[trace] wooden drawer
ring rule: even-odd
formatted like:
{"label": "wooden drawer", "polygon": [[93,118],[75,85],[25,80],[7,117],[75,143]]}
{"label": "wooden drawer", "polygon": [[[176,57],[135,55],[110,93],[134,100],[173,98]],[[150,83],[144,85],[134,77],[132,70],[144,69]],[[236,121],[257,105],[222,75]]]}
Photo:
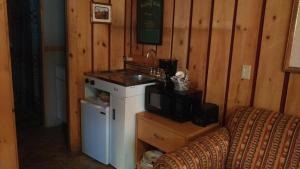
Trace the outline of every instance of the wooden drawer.
{"label": "wooden drawer", "polygon": [[186,142],[185,138],[174,133],[161,126],[153,124],[153,123],[140,119],[138,122],[138,139],[139,139],[155,147],[156,147],[165,152],[168,152],[173,151],[177,149],[186,144]]}

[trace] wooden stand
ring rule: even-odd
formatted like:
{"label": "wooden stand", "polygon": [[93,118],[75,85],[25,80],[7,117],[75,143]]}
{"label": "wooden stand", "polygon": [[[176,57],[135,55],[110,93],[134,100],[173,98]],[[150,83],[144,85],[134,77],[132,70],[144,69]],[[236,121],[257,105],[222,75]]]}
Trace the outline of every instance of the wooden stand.
{"label": "wooden stand", "polygon": [[140,161],[143,155],[143,153],[149,150],[157,149],[165,153],[173,151],[181,147],[194,140],[200,136],[212,131],[219,127],[219,123],[212,124],[206,127],[202,127],[195,125],[191,122],[181,123],[176,122],[166,118],[147,112],[137,114],[136,140],[136,157],[137,169],[140,169]]}

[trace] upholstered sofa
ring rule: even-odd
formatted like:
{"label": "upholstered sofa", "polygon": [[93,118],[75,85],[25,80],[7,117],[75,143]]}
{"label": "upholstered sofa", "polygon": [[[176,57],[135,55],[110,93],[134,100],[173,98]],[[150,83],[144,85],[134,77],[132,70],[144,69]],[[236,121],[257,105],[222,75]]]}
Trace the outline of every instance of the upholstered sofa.
{"label": "upholstered sofa", "polygon": [[154,169],[221,169],[225,168],[230,169],[246,169],[250,168],[265,169],[300,169],[300,118],[289,115],[274,112],[261,109],[246,107],[240,107],[235,110],[227,121],[225,127],[198,139],[190,144],[174,152],[163,155],[154,165]]}

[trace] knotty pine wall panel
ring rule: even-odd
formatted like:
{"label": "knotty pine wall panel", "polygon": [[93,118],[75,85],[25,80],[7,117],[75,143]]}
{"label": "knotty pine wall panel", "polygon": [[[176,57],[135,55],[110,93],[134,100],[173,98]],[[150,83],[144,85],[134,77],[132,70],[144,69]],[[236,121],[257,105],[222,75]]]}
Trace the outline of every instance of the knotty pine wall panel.
{"label": "knotty pine wall panel", "polygon": [[157,45],[157,58],[164,59],[170,59],[171,57],[173,32],[173,26],[174,14],[173,16],[174,10],[175,0],[164,0],[164,9],[163,28],[163,32],[162,45]]}
{"label": "knotty pine wall panel", "polygon": [[261,51],[259,59],[259,64],[256,87],[254,102],[254,106],[261,107],[276,111],[280,111],[281,101],[282,97],[282,93],[284,85],[285,74],[282,67],[286,48],[287,39],[287,35],[289,28],[289,23],[291,15],[292,4],[292,0],[286,0],[282,1],[276,0],[267,0],[267,3],[265,11],[265,16],[262,39]]}
{"label": "knotty pine wall panel", "polygon": [[90,2],[83,0],[78,1],[76,0],[67,1],[67,24],[68,32],[67,30],[68,42],[68,106],[68,113],[69,141],[69,146],[72,151],[81,151],[81,141],[80,118],[80,99],[83,98],[84,90],[83,86],[84,82],[83,76],[84,72],[92,71],[92,59],[91,50],[92,46],[91,39],[91,27],[90,20],[87,20],[86,17],[90,18]]}
{"label": "knotty pine wall panel", "polygon": [[[259,0],[238,0],[235,29],[235,33],[232,51],[232,59],[230,76],[229,83],[228,99],[226,108],[231,109],[236,106],[241,105],[250,105],[252,90],[251,90],[253,83],[253,79],[254,69],[256,61],[258,40],[259,38],[259,33],[261,25],[261,21],[263,2],[265,1]],[[252,75],[250,80],[242,80],[241,77],[242,73],[241,71],[244,64],[252,66],[251,75]]]}
{"label": "knotty pine wall panel", "polygon": [[185,1],[179,0],[175,0],[174,17],[173,41],[172,58],[173,59],[177,59],[178,61],[178,69],[183,70],[187,69],[186,68],[187,63],[187,59],[189,44],[189,33],[190,19],[192,6],[191,5],[191,1],[193,0],[183,0]]}
{"label": "knotty pine wall panel", "polygon": [[124,0],[95,0],[94,2],[107,4],[111,4],[113,7],[112,13],[113,19],[111,24],[99,23],[91,23],[91,0],[67,0],[67,24],[68,32],[67,30],[68,42],[68,103],[69,135],[69,146],[72,151],[81,151],[81,137],[80,122],[81,118],[80,107],[80,100],[84,98],[84,73],[117,69],[123,69],[123,58],[125,50],[125,37],[126,25],[125,18],[127,9]]}
{"label": "knotty pine wall panel", "polygon": [[190,74],[190,78],[193,83],[192,85],[199,89],[205,90],[206,75],[207,67],[209,42],[210,38],[211,17],[212,9],[213,3],[212,5],[213,0],[196,0],[193,4],[193,9],[190,41],[189,58],[189,63],[188,67]]}
{"label": "knotty pine wall panel", "polygon": [[93,71],[97,72],[98,71],[104,71],[109,69],[109,53],[110,47],[109,38],[109,27],[108,25],[98,24],[94,24],[93,27],[93,60]]}
{"label": "knotty pine wall panel", "polygon": [[133,59],[141,63],[144,62],[143,51],[143,45],[137,43],[137,0],[130,0],[131,2],[131,25],[132,23],[131,28],[132,31],[131,36],[131,56],[129,56],[135,58]]}
{"label": "knotty pine wall panel", "polygon": [[[98,71],[104,71],[109,69],[110,67],[109,55],[110,53],[110,28],[111,26],[107,24],[95,23],[96,24],[92,24],[92,36],[91,38],[93,42],[92,62],[93,64],[93,71],[97,72]],[[110,0],[96,0],[93,2],[105,4],[110,4]],[[92,1],[89,2],[92,3]]]}
{"label": "knotty pine wall panel", "polygon": [[[179,65],[180,69],[185,69],[185,64],[188,66],[193,86],[204,91],[205,101],[216,103],[221,106],[221,114],[238,105],[263,107],[276,111],[287,109],[293,114],[300,111],[296,105],[288,102],[300,102],[300,99],[293,97],[293,92],[299,89],[295,85],[300,85],[298,81],[294,79],[295,74],[292,73],[288,82],[288,74],[283,72],[282,66],[286,44],[287,33],[289,26],[289,20],[292,0],[283,1],[273,0],[255,0],[251,1],[243,0],[225,0],[227,1],[215,0],[208,1],[200,0],[195,0],[189,1],[185,4],[181,4],[179,9],[180,0],[164,0],[164,25],[163,44],[155,46],[138,44],[132,39],[130,48],[132,50],[131,55],[135,55],[136,61],[145,64],[145,50],[150,48],[157,49],[157,58],[169,58],[169,55],[179,60]],[[251,65],[251,80],[241,80],[242,65]],[[133,11],[130,16],[132,20],[136,20],[136,6],[133,6]],[[132,23],[132,37],[135,38],[136,21]],[[130,0],[134,4],[138,0]],[[186,43],[186,37],[188,37],[188,43]],[[187,55],[183,55],[186,51]]]}
{"label": "knotty pine wall panel", "polygon": [[[213,102],[221,106],[221,119],[229,108],[239,105],[262,107],[277,111],[284,110],[292,114],[299,115],[299,108],[300,98],[298,97],[300,82],[298,74],[282,72],[282,66],[286,41],[292,0],[281,1],[277,0],[267,0],[263,1],[255,0],[250,1],[244,0],[190,0],[186,1],[178,0],[164,0],[163,45],[148,45],[138,44],[136,38],[136,15],[137,0],[96,0],[99,2],[112,4],[114,18],[112,25],[102,24],[91,24],[89,17],[91,11],[89,7],[91,1],[81,0],[67,0],[69,52],[68,56],[69,76],[69,108],[70,146],[73,150],[80,149],[80,113],[79,101],[83,95],[83,74],[87,71],[96,71],[122,68],[122,55],[133,57],[135,61],[144,64],[152,64],[151,60],[144,60],[147,49],[153,49],[157,51],[157,58],[175,58],[179,60],[179,65],[181,69],[189,68],[193,85],[197,88],[203,90],[205,94],[204,101]],[[241,80],[241,67],[245,64],[252,66],[252,75],[250,80]],[[118,36],[122,39],[117,41]]]}
{"label": "knotty pine wall panel", "polygon": [[206,94],[206,98],[205,98],[207,102],[217,103],[220,107],[220,119],[223,119],[223,114],[225,101],[226,87],[228,75],[228,70],[230,57],[230,53],[232,38],[232,31],[234,19],[235,0],[229,0],[226,1],[222,0],[215,0],[214,8],[211,40],[211,44],[210,51],[208,67],[208,76]]}
{"label": "knotty pine wall panel", "polygon": [[111,38],[110,39],[110,69],[113,70],[121,69],[124,67],[123,63],[123,59],[125,51],[125,29],[124,31],[125,25],[125,16],[126,18],[125,11],[125,0],[111,0],[111,4],[113,5],[112,16],[112,20],[110,34]]}
{"label": "knotty pine wall panel", "polygon": [[124,55],[126,56],[130,56],[131,54],[131,42],[132,34],[131,36],[132,30],[132,16],[131,18],[132,12],[132,1],[130,0],[125,0],[125,47],[124,51],[125,49]]}
{"label": "knotty pine wall panel", "polygon": [[13,90],[11,61],[10,57],[9,38],[8,24],[7,13],[7,0],[0,0],[0,32],[1,42],[0,49],[1,53],[0,62],[0,80],[1,84],[0,93],[0,101],[1,99],[0,106],[0,169],[19,169],[18,158],[18,154],[16,133],[15,116],[13,98]]}

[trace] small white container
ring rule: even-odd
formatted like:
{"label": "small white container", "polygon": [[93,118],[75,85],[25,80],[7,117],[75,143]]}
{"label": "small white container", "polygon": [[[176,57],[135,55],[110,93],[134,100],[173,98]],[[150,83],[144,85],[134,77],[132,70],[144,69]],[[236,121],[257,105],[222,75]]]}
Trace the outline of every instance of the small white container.
{"label": "small white container", "polygon": [[153,165],[159,157],[163,155],[163,153],[157,150],[153,150],[145,152],[141,161],[141,165],[142,169],[153,169]]}

